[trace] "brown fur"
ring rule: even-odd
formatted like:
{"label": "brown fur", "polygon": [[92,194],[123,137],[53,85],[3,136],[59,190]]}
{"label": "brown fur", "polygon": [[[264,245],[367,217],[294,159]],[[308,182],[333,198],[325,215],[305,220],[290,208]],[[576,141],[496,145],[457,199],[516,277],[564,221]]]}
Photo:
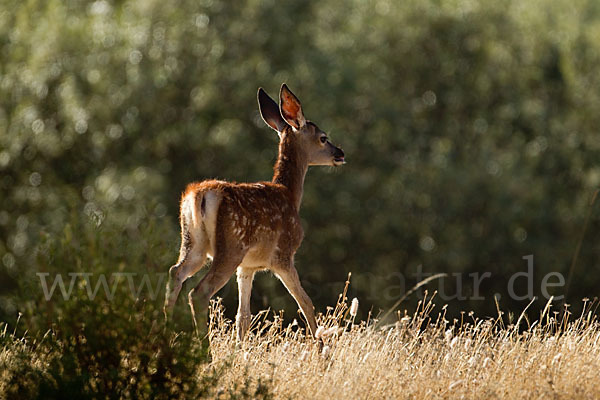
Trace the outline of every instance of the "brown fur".
{"label": "brown fur", "polygon": [[224,234],[218,236],[215,245],[215,252],[226,245],[220,241],[226,241],[228,237],[237,236],[234,229],[239,229],[244,233],[240,238],[240,243],[246,248],[251,248],[259,244],[263,241],[271,238],[270,232],[278,232],[278,238],[276,245],[280,249],[278,253],[287,253],[295,251],[299,246],[303,237],[303,233],[298,212],[292,202],[295,197],[292,191],[282,184],[270,182],[244,183],[233,183],[222,181],[209,180],[189,184],[182,196],[182,201],[190,194],[200,199],[204,193],[210,191],[219,195],[220,201],[217,217],[217,225],[225,230]]}
{"label": "brown fur", "polygon": [[178,263],[170,268],[165,303],[165,315],[174,305],[183,282],[201,268],[207,256],[213,258],[213,265],[202,280],[189,294],[189,304],[196,324],[195,311],[205,309],[209,300],[229,279],[236,269],[238,270],[239,306],[237,319],[238,338],[242,339],[250,321],[250,310],[249,301],[253,276],[257,270],[268,269],[278,276],[299,305],[308,322],[313,336],[316,330],[316,322],[312,302],[301,286],[293,261],[294,255],[303,240],[303,231],[300,221],[299,210],[302,196],[304,180],[311,158],[318,165],[339,165],[340,156],[343,163],[343,152],[329,142],[319,141],[324,133],[311,123],[306,124],[300,104],[294,95],[283,84],[282,89],[282,102],[294,102],[286,105],[292,119],[301,122],[298,129],[292,129],[273,108],[278,106],[265,93],[259,90],[259,102],[262,115],[269,115],[265,122],[275,129],[281,129],[278,160],[274,168],[273,182],[239,183],[211,180],[189,184],[182,196],[180,217],[182,242]]}

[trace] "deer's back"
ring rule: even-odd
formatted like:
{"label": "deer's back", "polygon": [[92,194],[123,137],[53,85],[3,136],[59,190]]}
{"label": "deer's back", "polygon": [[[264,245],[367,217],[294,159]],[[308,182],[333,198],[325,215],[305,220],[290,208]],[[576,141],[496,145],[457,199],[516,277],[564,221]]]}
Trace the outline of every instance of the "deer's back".
{"label": "deer's back", "polygon": [[232,183],[224,181],[211,180],[189,184],[183,196],[182,207],[183,214],[185,201],[194,197],[195,214],[200,214],[211,245],[210,255],[212,256],[221,249],[238,246],[247,253],[241,265],[245,267],[268,267],[277,258],[291,257],[302,241],[303,233],[298,213],[293,204],[289,191],[285,186],[269,182],[247,183]]}

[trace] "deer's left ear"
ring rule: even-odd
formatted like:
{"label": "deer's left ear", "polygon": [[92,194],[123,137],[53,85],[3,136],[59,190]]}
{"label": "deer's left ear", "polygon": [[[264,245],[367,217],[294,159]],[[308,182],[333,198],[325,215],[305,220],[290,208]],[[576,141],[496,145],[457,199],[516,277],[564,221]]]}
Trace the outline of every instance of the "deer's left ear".
{"label": "deer's left ear", "polygon": [[303,114],[302,108],[300,103],[296,96],[292,93],[285,83],[281,85],[280,96],[280,112],[285,121],[295,129],[298,130],[306,125],[306,120]]}
{"label": "deer's left ear", "polygon": [[281,115],[276,102],[261,88],[259,87],[257,95],[259,106],[260,115],[265,122],[273,129],[277,131],[280,136],[287,125],[283,119]]}

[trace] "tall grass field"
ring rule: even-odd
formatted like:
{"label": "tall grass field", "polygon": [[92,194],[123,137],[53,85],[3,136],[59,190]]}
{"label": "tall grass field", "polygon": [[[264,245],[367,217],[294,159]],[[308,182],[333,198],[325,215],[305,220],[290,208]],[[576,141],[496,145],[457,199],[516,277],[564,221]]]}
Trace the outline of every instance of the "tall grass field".
{"label": "tall grass field", "polygon": [[435,294],[424,296],[413,313],[398,312],[391,323],[383,324],[369,312],[365,321],[355,319],[361,301],[347,298],[348,281],[336,304],[320,314],[316,340],[306,334],[303,322],[284,323],[283,315],[265,309],[254,316],[251,331],[245,341],[237,343],[234,323],[226,318],[219,298],[211,303],[207,331],[199,337],[189,332],[175,331],[158,320],[142,305],[128,317],[106,309],[94,309],[93,303],[87,304],[93,312],[98,312],[104,323],[90,329],[71,321],[63,327],[59,324],[41,337],[32,337],[26,333],[18,335],[4,323],[0,335],[0,395],[4,398],[194,398],[313,398],[317,399],[348,398],[379,399],[383,398],[498,399],[592,399],[600,397],[600,327],[595,312],[599,303],[585,299],[581,315],[572,315],[566,305],[559,309],[549,301],[539,316],[529,316],[526,309],[519,315],[506,315],[498,308],[498,317],[481,319],[468,312],[449,322],[445,308],[436,305]]}

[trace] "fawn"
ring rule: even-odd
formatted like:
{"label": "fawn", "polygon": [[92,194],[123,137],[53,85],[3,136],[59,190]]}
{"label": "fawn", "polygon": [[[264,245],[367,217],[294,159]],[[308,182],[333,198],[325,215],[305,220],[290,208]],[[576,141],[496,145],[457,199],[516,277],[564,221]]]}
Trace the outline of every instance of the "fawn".
{"label": "fawn", "polygon": [[251,321],[250,298],[254,273],[263,270],[270,270],[279,278],[298,304],[308,323],[313,337],[316,331],[316,323],[312,301],[302,287],[294,263],[294,255],[302,242],[303,234],[299,214],[305,176],[309,165],[339,166],[345,163],[344,152],[330,142],[326,134],[313,123],[305,119],[300,102],[284,83],[280,90],[280,106],[260,87],[257,94],[260,113],[265,123],[278,132],[280,140],[278,157],[271,182],[248,183],[232,183],[215,180],[208,180],[189,184],[182,196],[180,209],[181,243],[179,258],[176,264],[170,268],[164,310],[166,319],[172,310],[184,281],[201,269],[207,256],[212,258],[212,266],[197,286],[189,292],[188,298],[196,331],[199,329],[196,314],[206,309],[210,298],[225,285],[236,269],[239,295],[239,305],[236,318],[237,338],[242,341]]}

